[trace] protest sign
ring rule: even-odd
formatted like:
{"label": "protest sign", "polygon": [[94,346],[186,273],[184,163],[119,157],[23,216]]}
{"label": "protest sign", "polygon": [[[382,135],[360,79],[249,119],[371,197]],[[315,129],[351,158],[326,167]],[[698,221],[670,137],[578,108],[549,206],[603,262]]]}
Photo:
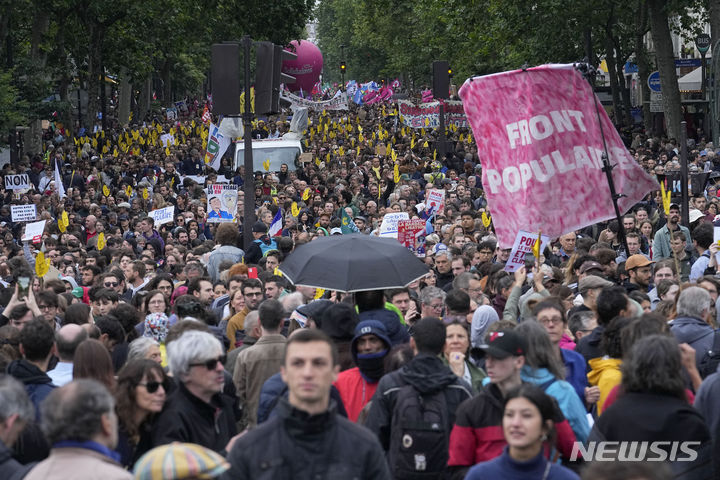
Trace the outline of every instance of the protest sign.
{"label": "protest sign", "polygon": [[425,257],[425,242],[426,224],[424,220],[420,219],[413,219],[411,220],[400,220],[397,225],[398,231],[398,241],[419,257]]}
{"label": "protest sign", "polygon": [[29,174],[18,174],[16,175],[5,175],[4,180],[5,189],[10,190],[29,189],[30,185]]}
{"label": "protest sign", "polygon": [[154,221],[155,226],[161,225],[167,223],[171,223],[174,219],[174,213],[175,205],[167,207],[161,209],[157,209],[150,212],[148,214]]}
{"label": "protest sign", "polygon": [[410,218],[407,212],[392,212],[384,215],[382,223],[380,228],[379,235],[381,237],[388,237],[397,238],[398,234],[398,222],[401,220],[406,220]]}
{"label": "protest sign", "polygon": [[[432,102],[417,104],[407,100],[398,100],[399,112],[405,125],[411,128],[439,128],[439,112],[440,102],[436,101]],[[444,101],[445,122],[447,126],[454,125],[459,128],[468,126],[468,122],[464,111],[462,102],[456,101]]]}
{"label": "protest sign", "polygon": [[472,78],[465,82],[459,93],[478,145],[478,156],[483,159],[482,180],[500,246],[509,248],[518,230],[542,231],[552,238],[616,216],[603,165],[604,144],[600,128],[601,121],[610,162],[616,191],[624,194],[618,201],[619,211],[624,212],[643,199],[647,192],[659,189],[658,183],[640,167],[627,150],[602,106],[596,111],[598,100],[589,84],[572,65],[547,65],[539,67]]}
{"label": "protest sign", "polygon": [[323,101],[314,101],[305,99],[301,97],[285,91],[280,91],[280,98],[292,104],[293,107],[305,107],[309,109],[322,112],[324,110],[348,110],[347,96],[344,94],[340,94],[329,100]]}
{"label": "protest sign", "polygon": [[17,222],[36,221],[36,204],[27,204],[25,205],[11,205],[11,218],[12,222]]}
{"label": "protest sign", "polygon": [[[527,254],[532,254],[533,247],[538,238],[538,234],[520,230],[517,235],[509,258],[505,265],[504,270],[508,272],[514,272],[524,266],[525,266],[525,258]],[[550,238],[545,235],[541,235],[541,246],[540,250],[541,254],[550,242]]]}
{"label": "protest sign", "polygon": [[445,206],[445,190],[437,189],[431,189],[427,191],[427,196],[425,204],[426,206],[426,211],[428,215],[443,211]]}
{"label": "protest sign", "polygon": [[208,202],[207,205],[208,217],[207,222],[213,223],[234,222],[237,209],[237,197],[238,199],[237,185],[221,184],[212,184],[206,190]]}
{"label": "protest sign", "polygon": [[46,220],[42,220],[40,221],[26,224],[25,231],[20,241],[32,241],[32,243],[37,243],[41,241],[42,235],[44,231]]}
{"label": "protest sign", "polygon": [[174,144],[174,136],[171,134],[167,133],[160,135],[160,142],[162,146],[167,147]]}
{"label": "protest sign", "polygon": [[222,157],[229,146],[232,142],[232,138],[222,134],[217,126],[211,123],[209,127],[208,136],[207,151],[204,157],[204,164],[210,166],[217,172],[220,168]]}

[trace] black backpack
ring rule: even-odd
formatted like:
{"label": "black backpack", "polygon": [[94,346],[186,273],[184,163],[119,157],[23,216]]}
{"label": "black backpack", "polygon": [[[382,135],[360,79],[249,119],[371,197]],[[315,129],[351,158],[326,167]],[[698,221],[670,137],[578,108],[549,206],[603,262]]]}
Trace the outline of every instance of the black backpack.
{"label": "black backpack", "polygon": [[389,460],[394,478],[403,480],[437,478],[445,471],[448,459],[449,439],[447,403],[444,390],[439,390],[433,393],[423,394],[410,385],[404,385],[397,394],[394,409],[392,415]]}
{"label": "black backpack", "polygon": [[706,352],[703,356],[698,367],[699,373],[703,379],[717,371],[718,366],[720,363],[720,331],[715,331],[713,334],[713,343],[711,349]]}

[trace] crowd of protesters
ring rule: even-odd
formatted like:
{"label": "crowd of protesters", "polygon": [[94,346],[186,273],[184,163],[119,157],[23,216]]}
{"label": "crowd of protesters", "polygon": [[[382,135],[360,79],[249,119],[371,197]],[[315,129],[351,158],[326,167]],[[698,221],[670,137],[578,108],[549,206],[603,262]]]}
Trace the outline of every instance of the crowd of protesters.
{"label": "crowd of protesters", "polygon": [[[46,131],[46,151],[2,168],[2,175],[28,173],[31,189],[0,191],[0,366],[8,373],[0,378],[0,478],[113,478],[287,478],[518,478],[529,479],[712,478],[720,471],[720,411],[712,401],[718,388],[720,290],[713,225],[718,208],[717,172],[691,200],[690,225],[681,225],[679,204],[664,205],[658,191],[617,220],[562,235],[531,265],[508,274],[504,268],[511,250],[498,247],[481,181],[482,157],[468,128],[448,127],[448,154],[436,155],[436,131],[404,127],[392,104],[356,107],[348,111],[312,113],[302,141],[315,161],[283,166],[279,172],[233,170],[230,151],[217,172],[204,163],[207,133],[196,104],[178,119],[152,118],[123,127],[116,124],[71,138],[59,127]],[[427,275],[403,288],[346,294],[290,284],[278,267],[296,248],[321,236],[343,235],[343,217],[350,217],[361,234],[376,235],[386,212],[403,212],[420,217],[428,188],[445,189],[445,207],[432,218],[433,232],[425,237]],[[241,186],[254,181],[256,218],[244,220],[244,196],[240,190],[235,223],[209,223],[205,187],[220,180]],[[676,142],[638,135],[626,141],[638,161],[651,172],[662,176],[679,168]],[[603,442],[666,442],[636,455],[652,455],[666,462],[593,462],[591,445]],[[22,242],[25,223],[12,221],[11,205],[34,204],[46,226],[41,238]],[[701,140],[691,148],[691,171],[720,172],[720,155]],[[290,129],[286,116],[257,119],[251,132],[254,139],[277,138]],[[174,205],[173,221],[157,226],[147,212]],[[267,235],[278,210],[283,224],[278,236]],[[243,246],[243,229],[250,228],[255,241]],[[40,251],[50,266],[37,265]],[[558,192],[558,204],[573,203]],[[398,175],[390,152],[397,154]],[[172,134],[170,145],[158,140]]]}

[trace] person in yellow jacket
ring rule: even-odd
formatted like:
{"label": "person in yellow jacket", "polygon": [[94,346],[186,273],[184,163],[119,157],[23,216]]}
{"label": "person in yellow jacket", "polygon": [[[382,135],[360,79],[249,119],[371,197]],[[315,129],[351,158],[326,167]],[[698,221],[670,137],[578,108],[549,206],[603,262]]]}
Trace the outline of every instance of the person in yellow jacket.
{"label": "person in yellow jacket", "polygon": [[632,321],[630,318],[618,317],[611,321],[604,331],[601,345],[606,355],[602,357],[592,359],[588,362],[591,370],[588,374],[588,381],[590,385],[599,387],[600,391],[600,397],[597,403],[597,415],[602,414],[605,400],[613,388],[621,383],[622,377],[621,369],[622,361],[621,330]]}

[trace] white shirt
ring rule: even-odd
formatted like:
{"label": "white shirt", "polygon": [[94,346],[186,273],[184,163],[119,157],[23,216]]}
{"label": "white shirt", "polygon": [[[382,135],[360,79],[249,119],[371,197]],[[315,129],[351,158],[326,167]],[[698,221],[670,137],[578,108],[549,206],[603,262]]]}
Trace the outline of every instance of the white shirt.
{"label": "white shirt", "polygon": [[73,363],[69,362],[64,362],[60,361],[53,370],[46,373],[51,379],[53,384],[59,387],[71,382],[73,379]]}

